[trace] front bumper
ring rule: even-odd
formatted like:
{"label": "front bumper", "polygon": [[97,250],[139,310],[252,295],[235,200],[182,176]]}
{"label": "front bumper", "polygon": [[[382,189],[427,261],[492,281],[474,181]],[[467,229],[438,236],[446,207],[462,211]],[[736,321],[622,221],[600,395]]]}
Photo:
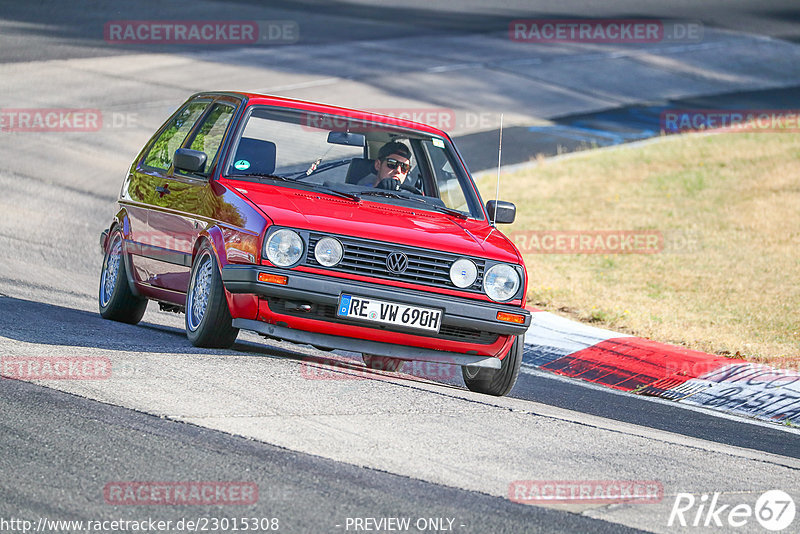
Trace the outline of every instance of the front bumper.
{"label": "front bumper", "polygon": [[[342,293],[355,294],[363,297],[443,310],[441,326],[467,329],[505,336],[524,335],[531,323],[531,313],[520,307],[437,294],[426,291],[405,289],[303,272],[259,266],[228,265],[222,269],[222,279],[227,290],[232,293],[254,294],[261,297],[303,302],[315,305],[337,307]],[[258,282],[258,276],[261,272],[286,276],[289,282],[285,285]],[[504,322],[497,319],[498,312],[508,312],[524,316],[524,322],[520,324]],[[265,327],[254,329],[251,324],[247,329],[263,331]],[[353,321],[354,326],[366,326],[362,323]],[[396,346],[393,355],[399,357]],[[415,335],[425,335],[415,331]],[[284,337],[273,332],[276,337]],[[343,348],[339,342],[337,348]]]}

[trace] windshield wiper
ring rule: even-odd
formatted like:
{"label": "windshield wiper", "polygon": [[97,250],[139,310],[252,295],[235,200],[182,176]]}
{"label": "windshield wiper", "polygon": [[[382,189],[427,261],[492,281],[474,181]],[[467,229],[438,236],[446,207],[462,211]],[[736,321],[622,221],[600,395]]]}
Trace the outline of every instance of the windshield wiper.
{"label": "windshield wiper", "polygon": [[334,189],[324,185],[320,184],[310,183],[306,183],[300,182],[307,186],[311,186],[316,189],[320,189],[327,193],[337,196],[359,202],[362,200],[358,194],[350,193]]}
{"label": "windshield wiper", "polygon": [[410,199],[410,197],[403,196],[386,190],[371,190],[360,193],[360,196],[381,196],[389,198],[402,199]]}
{"label": "windshield wiper", "polygon": [[467,219],[468,215],[460,211],[433,203],[426,201],[425,197],[421,197],[402,195],[394,192],[383,190],[373,190],[361,193],[361,196],[381,196],[391,198],[414,201],[422,203],[431,208],[446,214],[463,219]]}
{"label": "windshield wiper", "polygon": [[361,200],[358,195],[340,191],[330,188],[321,184],[301,182],[301,181],[291,178],[285,176],[267,173],[247,173],[229,176],[230,178],[247,177],[259,177],[275,179],[280,181],[301,184],[316,189],[321,189],[327,193],[351,200],[357,201],[357,202]]}
{"label": "windshield wiper", "polygon": [[245,177],[249,176],[254,177],[260,177],[276,179],[281,181],[290,182],[295,182],[296,180],[289,178],[285,176],[267,173],[246,173],[244,174],[229,175],[228,178],[236,179],[238,177]]}
{"label": "windshield wiper", "polygon": [[412,198],[410,199],[422,202],[436,210],[446,214],[467,220],[468,215],[461,211],[436,204],[430,203],[426,201],[421,198]]}

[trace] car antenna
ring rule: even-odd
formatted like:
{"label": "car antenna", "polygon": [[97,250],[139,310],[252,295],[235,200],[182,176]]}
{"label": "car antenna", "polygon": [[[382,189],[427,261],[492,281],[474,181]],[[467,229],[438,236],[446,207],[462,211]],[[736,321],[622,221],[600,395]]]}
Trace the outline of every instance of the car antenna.
{"label": "car antenna", "polygon": [[502,112],[500,117],[499,138],[498,163],[497,171],[496,194],[495,202],[494,207],[494,213],[492,217],[492,226],[496,227],[497,208],[497,204],[499,201],[500,170],[501,165],[502,145],[503,119],[503,114]]}

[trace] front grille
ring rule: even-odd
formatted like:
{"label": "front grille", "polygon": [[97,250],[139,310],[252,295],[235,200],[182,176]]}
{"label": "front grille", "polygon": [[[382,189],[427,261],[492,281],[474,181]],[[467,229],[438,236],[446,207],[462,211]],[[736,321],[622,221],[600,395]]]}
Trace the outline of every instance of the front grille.
{"label": "front grille", "polygon": [[[271,311],[281,314],[340,323],[355,324],[355,322],[341,319],[336,315],[337,307],[332,305],[314,305],[310,311],[298,310],[296,304],[279,298],[268,298],[268,304]],[[442,324],[438,335],[431,333],[419,334],[429,337],[435,337],[448,340],[466,342],[478,344],[489,345],[497,341],[498,334],[473,329]],[[395,328],[389,325],[374,325],[367,323],[359,322],[358,325],[363,327],[407,333],[414,333],[400,328]]]}
{"label": "front grille", "polygon": [[[343,245],[344,253],[342,261],[335,266],[327,269],[340,272],[440,287],[444,287],[471,292],[481,292],[485,261],[475,258],[470,258],[477,266],[478,275],[474,283],[466,288],[457,288],[450,279],[450,267],[453,262],[461,257],[430,250],[408,247],[399,245],[361,240],[336,236]],[[392,273],[387,266],[387,259],[392,252],[402,252],[408,259],[408,266],[403,273]],[[314,250],[317,242],[326,235],[312,233],[309,237],[309,248],[306,259],[306,265],[323,268],[315,259]]]}

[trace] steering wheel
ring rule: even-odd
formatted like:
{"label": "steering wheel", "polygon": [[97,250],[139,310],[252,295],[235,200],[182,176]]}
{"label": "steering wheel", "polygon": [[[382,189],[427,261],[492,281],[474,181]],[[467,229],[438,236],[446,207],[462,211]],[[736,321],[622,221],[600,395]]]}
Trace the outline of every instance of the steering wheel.
{"label": "steering wheel", "polygon": [[424,197],[424,193],[416,187],[405,182],[402,183],[392,178],[385,178],[378,183],[376,187],[381,189],[393,191],[407,191]]}

